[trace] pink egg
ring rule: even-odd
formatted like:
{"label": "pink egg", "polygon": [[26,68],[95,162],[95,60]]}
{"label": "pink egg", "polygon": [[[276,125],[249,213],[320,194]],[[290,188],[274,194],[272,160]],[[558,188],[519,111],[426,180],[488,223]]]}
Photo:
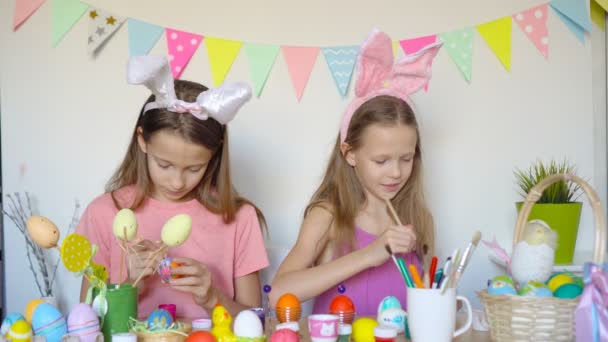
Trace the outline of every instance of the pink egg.
{"label": "pink egg", "polygon": [[100,331],[99,318],[92,309],[90,305],[80,303],[73,308],[68,317],[67,324],[68,334],[75,335],[79,337],[82,342],[94,342],[97,335]]}
{"label": "pink egg", "polygon": [[299,342],[299,337],[297,333],[292,330],[288,329],[279,329],[281,330],[276,330],[272,335],[270,339],[270,342]]}

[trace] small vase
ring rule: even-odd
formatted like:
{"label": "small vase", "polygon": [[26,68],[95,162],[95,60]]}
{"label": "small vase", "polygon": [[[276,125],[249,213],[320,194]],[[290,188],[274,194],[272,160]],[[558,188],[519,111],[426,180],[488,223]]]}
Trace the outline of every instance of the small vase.
{"label": "small vase", "polygon": [[47,303],[57,308],[58,308],[58,303],[57,298],[53,295],[49,295],[51,296],[45,296],[41,297],[42,300]]}

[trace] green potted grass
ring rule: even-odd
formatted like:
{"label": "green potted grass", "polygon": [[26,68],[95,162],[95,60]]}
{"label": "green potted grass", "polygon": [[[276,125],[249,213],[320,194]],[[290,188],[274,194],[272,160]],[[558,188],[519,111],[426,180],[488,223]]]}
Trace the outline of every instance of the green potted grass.
{"label": "green potted grass", "polygon": [[[555,264],[572,264],[582,207],[582,203],[577,201],[581,193],[580,186],[573,182],[560,181],[553,184],[548,187],[534,206],[529,216],[528,220],[540,219],[546,222],[558,235],[558,245],[555,252]],[[548,175],[565,173],[572,174],[576,173],[575,167],[566,160],[559,162],[552,160],[548,162],[538,160],[527,169],[516,169],[514,172],[519,190],[524,199],[531,189]],[[516,207],[519,212],[523,202],[517,202]]]}

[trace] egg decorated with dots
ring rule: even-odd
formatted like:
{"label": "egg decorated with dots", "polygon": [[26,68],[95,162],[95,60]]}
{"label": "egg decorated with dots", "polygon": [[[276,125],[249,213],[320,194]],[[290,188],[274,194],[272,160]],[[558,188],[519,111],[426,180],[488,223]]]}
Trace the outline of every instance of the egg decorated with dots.
{"label": "egg decorated with dots", "polygon": [[2,322],[2,324],[0,328],[1,334],[1,336],[5,336],[7,334],[11,327],[16,321],[21,320],[25,320],[25,317],[19,313],[15,312],[14,312],[7,315]]}
{"label": "egg decorated with dots", "polygon": [[59,342],[63,336],[67,333],[67,324],[65,318],[56,307],[46,303],[41,304],[35,309],[32,321],[33,330],[35,335],[40,335],[45,337],[47,342]]}
{"label": "egg decorated with dots", "polygon": [[6,336],[6,338],[14,342],[29,342],[31,339],[33,334],[30,325],[26,321],[22,320],[18,320],[12,324]]}
{"label": "egg decorated with dots", "polygon": [[64,240],[61,247],[61,258],[64,265],[70,272],[79,272],[85,269],[89,264],[90,259],[92,255],[92,249],[89,241],[85,236],[74,233],[67,236]]}
{"label": "egg decorated with dots", "polygon": [[148,317],[147,323],[148,325],[148,329],[152,331],[159,330],[165,330],[169,328],[173,322],[173,319],[171,315],[167,310],[163,309],[155,309]]}
{"label": "egg decorated with dots", "polygon": [[26,225],[28,233],[32,240],[39,246],[46,249],[56,247],[60,237],[60,233],[58,228],[52,221],[45,217],[41,216],[31,216],[27,221]]}
{"label": "egg decorated with dots", "polygon": [[115,215],[113,223],[113,232],[114,236],[121,240],[125,241],[129,241],[133,240],[137,233],[137,222],[136,217],[134,213],[131,209],[127,208],[123,208]]}
{"label": "egg decorated with dots", "polygon": [[164,225],[162,229],[161,236],[163,243],[170,247],[175,247],[180,245],[184,243],[188,238],[191,232],[192,228],[192,220],[190,216],[185,214],[179,214],[169,219]]}

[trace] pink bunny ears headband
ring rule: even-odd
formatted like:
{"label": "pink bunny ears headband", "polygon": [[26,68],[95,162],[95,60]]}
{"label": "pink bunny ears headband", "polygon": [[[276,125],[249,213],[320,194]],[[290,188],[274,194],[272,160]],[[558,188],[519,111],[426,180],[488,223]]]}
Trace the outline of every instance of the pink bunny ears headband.
{"label": "pink bunny ears headband", "polygon": [[174,82],[168,61],[164,56],[134,56],[129,59],[127,74],[127,80],[129,84],[144,84],[155,96],[155,101],[147,104],[144,108],[144,114],[151,109],[166,108],[170,111],[178,113],[189,113],[201,120],[206,120],[210,117],[224,125],[232,120],[242,105],[251,98],[252,91],[248,84],[240,82],[226,83],[216,88],[212,88],[199,94],[195,102],[191,103],[177,99],[174,88]]}
{"label": "pink bunny ears headband", "polygon": [[403,100],[410,103],[410,95],[423,88],[431,78],[431,64],[432,60],[439,50],[442,44],[440,41],[429,45],[414,54],[406,56],[395,63],[392,47],[392,42],[389,36],[375,29],[361,47],[357,63],[357,78],[355,86],[355,98],[348,106],[343,116],[340,133],[341,143],[345,141],[351,120],[354,113],[362,104],[375,97],[382,95],[389,95]]}

